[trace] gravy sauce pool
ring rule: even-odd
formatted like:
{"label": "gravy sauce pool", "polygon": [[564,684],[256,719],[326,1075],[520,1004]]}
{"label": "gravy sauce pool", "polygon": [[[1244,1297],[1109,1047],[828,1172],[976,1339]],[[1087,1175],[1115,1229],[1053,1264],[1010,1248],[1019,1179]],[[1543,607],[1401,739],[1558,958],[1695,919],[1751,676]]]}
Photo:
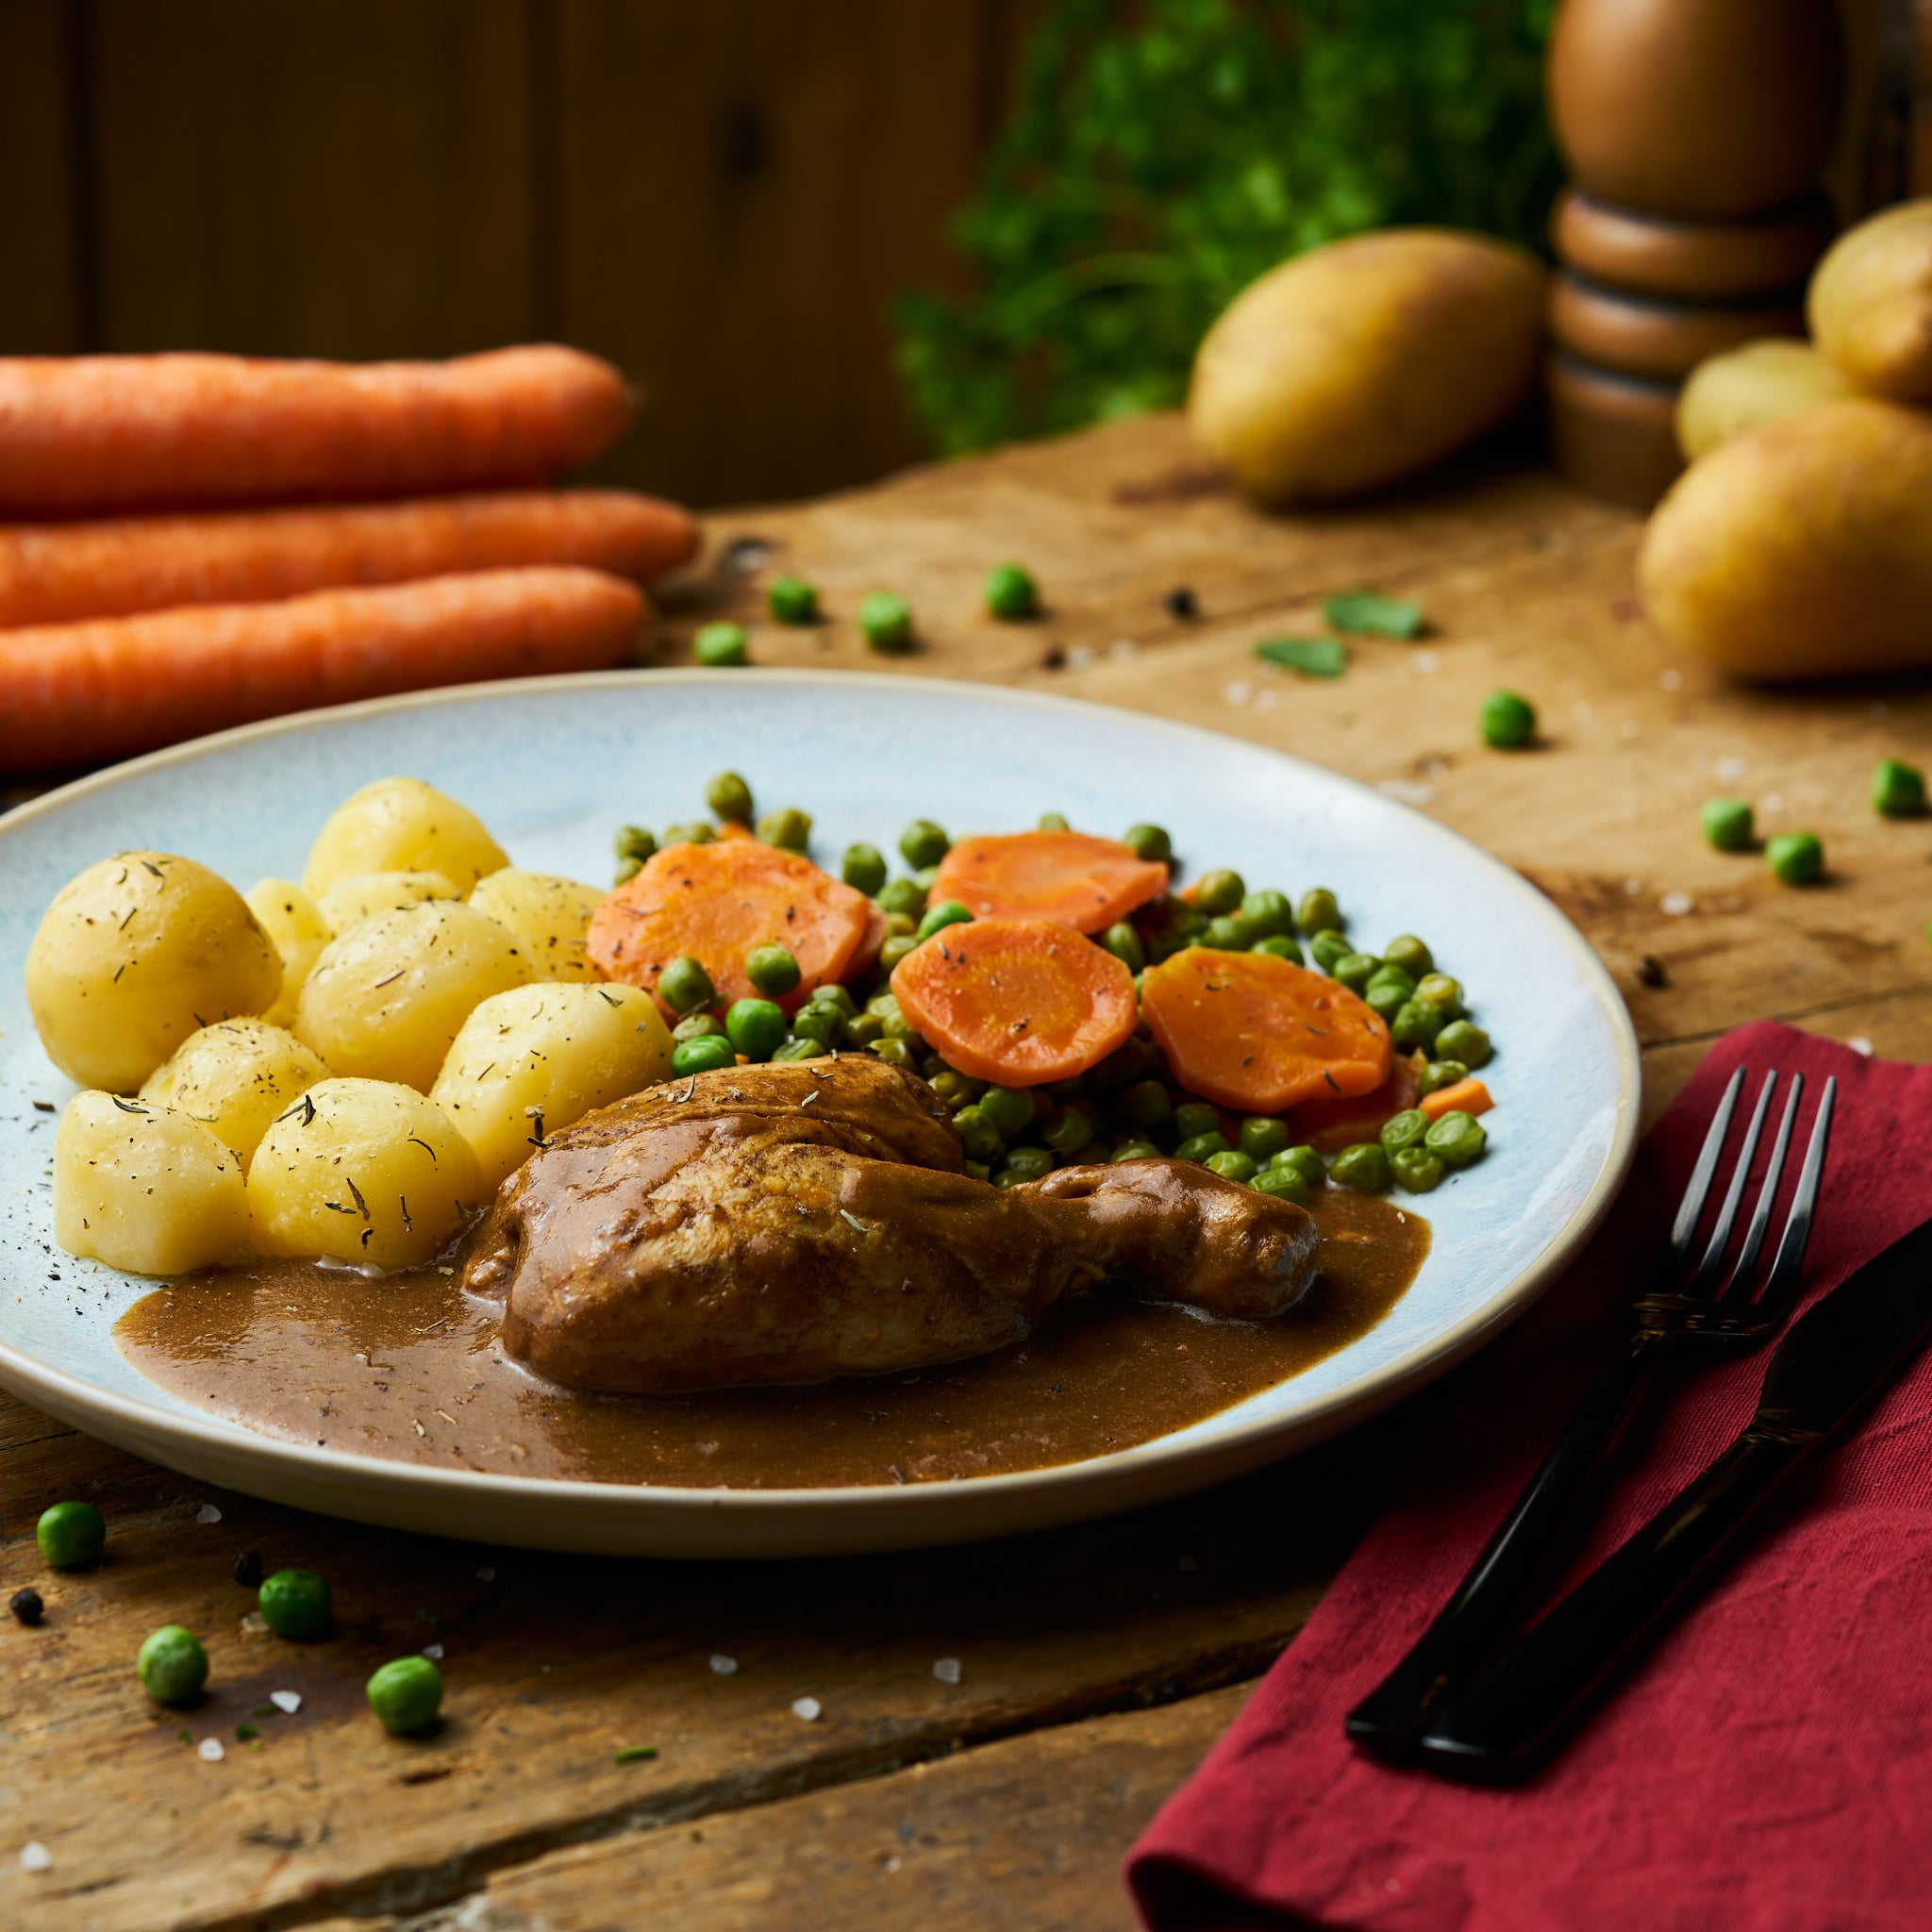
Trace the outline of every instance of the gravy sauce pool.
{"label": "gravy sauce pool", "polygon": [[504,1357],[495,1341],[500,1308],[464,1294],[454,1274],[433,1268],[375,1278],[309,1262],[272,1262],[192,1275],[142,1298],[116,1324],[117,1346],[142,1374],[190,1403],[272,1437],[394,1460],[537,1477],[690,1488],[819,1488],[940,1481],[1065,1464],[1141,1443],[1214,1414],[1307,1368],[1375,1325],[1408,1286],[1429,1249],[1427,1223],[1391,1203],[1330,1188],[1315,1211],[1321,1233],[1317,1280],[1298,1307],[1268,1324],[1211,1323],[1176,1308],[1091,1294],[1058,1306],[1023,1346],[946,1369],[799,1388],[664,1396],[587,1394],[541,1380]]}

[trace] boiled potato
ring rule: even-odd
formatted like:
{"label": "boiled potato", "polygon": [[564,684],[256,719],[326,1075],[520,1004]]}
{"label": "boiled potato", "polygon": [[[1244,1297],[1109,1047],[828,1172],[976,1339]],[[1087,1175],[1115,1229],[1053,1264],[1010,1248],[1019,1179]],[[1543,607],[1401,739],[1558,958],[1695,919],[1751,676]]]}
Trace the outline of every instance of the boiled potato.
{"label": "boiled potato", "polygon": [[1505,420],[1527,400],[1536,383],[1541,350],[1544,271],[1528,252],[1484,236],[1418,228],[1362,235],[1311,250],[1269,272],[1239,295],[1209,330],[1197,354],[1188,408],[1193,435],[1251,497],[1271,505],[1349,497],[1418,471]]}
{"label": "boiled potato", "polygon": [[461,1130],[475,1154],[485,1183],[493,1188],[523,1162],[541,1138],[569,1126],[587,1113],[670,1076],[673,1041],[652,997],[637,989],[620,985],[541,984],[496,994],[476,1007],[458,1033],[429,1096]]}
{"label": "boiled potato", "polygon": [[1894,671],[1932,661],[1932,415],[1888,402],[1861,399],[1823,405],[1735,438],[1694,464],[1667,494],[1651,518],[1639,565],[1643,600],[1652,619],[1671,641],[1741,677],[1774,681]]}
{"label": "boiled potato", "polygon": [[1784,339],[1764,339],[1712,356],[1697,367],[1681,391],[1675,413],[1676,439],[1687,460],[1694,461],[1732,437],[1800,410],[1857,394],[1856,387],[1838,367],[1808,343]]}
{"label": "boiled potato", "polygon": [[565,878],[507,867],[486,877],[469,896],[470,907],[509,928],[524,943],[540,978],[551,981],[595,981],[600,976],[587,956],[585,939],[591,919],[607,894],[602,889]]}
{"label": "boiled potato", "polygon": [[1891,207],[1845,232],[1826,254],[1814,274],[1807,300],[1811,333],[1823,352],[1860,389],[1899,400],[1932,403],[1932,197]]}
{"label": "boiled potato", "polygon": [[274,1005],[261,1017],[284,1028],[292,1021],[297,996],[310,968],[334,933],[312,898],[293,882],[266,877],[245,893],[244,902],[275,944],[282,959],[283,974],[281,990]]}
{"label": "boiled potato", "polygon": [[242,1163],[208,1126],[174,1108],[125,1101],[107,1092],[90,1091],[75,1095],[62,1115],[55,1141],[54,1198],[56,1241],[65,1250],[140,1275],[172,1275],[214,1264],[232,1256],[247,1240],[250,1228]]}
{"label": "boiled potato", "polygon": [[441,873],[453,881],[459,896],[473,889],[481,878],[508,864],[508,858],[474,812],[418,779],[391,776],[360,789],[332,813],[312,846],[301,883],[318,900],[336,882],[358,874],[398,871]]}
{"label": "boiled potato", "polygon": [[29,1008],[47,1055],[60,1070],[81,1085],[132,1093],[191,1032],[235,1015],[258,1015],[275,1004],[282,974],[279,954],[236,890],[192,859],[155,851],[128,851],[86,869],[55,896],[29,947],[25,976]]}
{"label": "boiled potato", "polygon": [[260,1020],[245,1019],[221,1023],[192,1034],[139,1091],[142,1101],[181,1110],[210,1127],[222,1144],[240,1155],[244,1170],[271,1121],[331,1071],[320,1058],[287,1030]]}
{"label": "boiled potato", "polygon": [[301,991],[293,1031],[339,1074],[402,1082],[426,1093],[465,1019],[480,1001],[535,977],[526,954],[509,930],[458,902],[437,900],[379,914],[337,936],[322,953]]}
{"label": "boiled potato", "polygon": [[432,900],[459,900],[463,895],[444,874],[431,871],[399,871],[353,874],[337,881],[322,893],[318,907],[333,933],[341,933],[366,918]]}
{"label": "boiled potato", "polygon": [[488,1196],[467,1142],[441,1109],[412,1089],[391,1082],[337,1077],[320,1082],[267,1129],[251,1165],[246,1191],[257,1246],[266,1254],[324,1257],[387,1268],[419,1265],[435,1257]]}

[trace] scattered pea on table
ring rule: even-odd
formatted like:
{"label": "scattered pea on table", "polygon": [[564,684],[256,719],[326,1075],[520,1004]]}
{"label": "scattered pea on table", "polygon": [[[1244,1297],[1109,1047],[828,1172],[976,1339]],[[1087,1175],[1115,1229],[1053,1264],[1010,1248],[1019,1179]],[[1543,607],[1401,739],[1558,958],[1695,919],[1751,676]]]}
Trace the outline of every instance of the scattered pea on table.
{"label": "scattered pea on table", "polygon": [[889,591],[875,591],[862,598],[858,608],[858,622],[868,645],[874,651],[893,653],[909,650],[913,641],[912,612],[905,597]]}
{"label": "scattered pea on table", "polygon": [[1537,715],[1532,705],[1519,694],[1507,691],[1491,692],[1484,699],[1479,711],[1479,729],[1484,741],[1492,748],[1514,749],[1529,745],[1536,735]]}
{"label": "scattered pea on table", "polygon": [[443,1696],[443,1681],[435,1664],[425,1657],[414,1656],[397,1658],[381,1666],[367,1681],[366,1695],[373,1712],[391,1734],[405,1735],[424,1731],[438,1719]]}
{"label": "scattered pea on table", "polygon": [[331,1624],[332,1607],[330,1588],[318,1574],[306,1570],[289,1569],[276,1572],[263,1580],[258,1593],[258,1607],[263,1620],[275,1634],[292,1641],[312,1641],[325,1635]]}
{"label": "scattered pea on table", "polygon": [[1814,834],[1800,831],[1774,836],[1766,842],[1765,859],[1774,875],[1786,884],[1798,885],[1815,883],[1824,876],[1824,860],[1822,843]]}
{"label": "scattered pea on table", "polygon": [[702,626],[693,639],[693,658],[698,664],[712,668],[743,666],[748,662],[748,637],[743,625],[732,621],[721,621]]}
{"label": "scattered pea on table", "polygon": [[1895,759],[1886,759],[1877,766],[1873,777],[1870,795],[1874,808],[1882,815],[1892,817],[1918,816],[1925,810],[1926,790],[1924,774],[1916,768]]}
{"label": "scattered pea on table", "polygon": [[989,612],[1004,622],[1024,621],[1037,616],[1040,609],[1040,598],[1036,581],[1023,566],[1009,563],[995,568],[986,579],[983,594]]}
{"label": "scattered pea on table", "polygon": [[773,618],[782,625],[797,626],[809,625],[817,620],[819,609],[817,590],[808,581],[795,575],[783,575],[774,579],[767,589],[767,605]]}
{"label": "scattered pea on table", "polygon": [[63,1501],[52,1506],[40,1516],[36,1527],[36,1540],[42,1558],[53,1567],[62,1569],[79,1568],[96,1560],[105,1545],[106,1524],[100,1511],[88,1502]]}
{"label": "scattered pea on table", "polygon": [[1729,797],[1712,797],[1700,808],[1700,824],[1706,840],[1716,850],[1728,853],[1748,852],[1755,841],[1754,809],[1747,801]]}
{"label": "scattered pea on table", "polygon": [[198,1694],[207,1681],[209,1669],[208,1655],[198,1639],[183,1626],[171,1624],[155,1629],[143,1641],[137,1657],[137,1674],[142,1686],[156,1702],[167,1705],[184,1704]]}

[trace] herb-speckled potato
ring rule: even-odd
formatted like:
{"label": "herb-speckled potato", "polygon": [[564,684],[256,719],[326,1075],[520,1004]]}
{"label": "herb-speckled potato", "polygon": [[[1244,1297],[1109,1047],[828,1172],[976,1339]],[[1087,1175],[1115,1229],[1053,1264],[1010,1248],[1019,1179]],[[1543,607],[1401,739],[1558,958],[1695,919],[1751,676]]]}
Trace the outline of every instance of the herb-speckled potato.
{"label": "herb-speckled potato", "polygon": [[591,919],[607,894],[602,889],[562,877],[506,867],[483,879],[469,896],[470,907],[509,928],[524,941],[539,978],[548,981],[595,981],[601,977],[586,952],[585,938]]}
{"label": "herb-speckled potato", "polygon": [[1774,420],[1858,393],[1851,380],[1811,344],[1788,339],[1766,339],[1746,343],[1706,359],[1690,375],[1680,393],[1675,415],[1676,440],[1687,460],[1694,461],[1723,442]]}
{"label": "herb-speckled potato", "polygon": [[528,956],[509,930],[458,902],[436,900],[378,915],[341,933],[324,949],[301,991],[293,1031],[340,1075],[405,1083],[426,1093],[465,1019],[480,1001],[534,978]]}
{"label": "herb-speckled potato", "polygon": [[292,1022],[299,991],[317,957],[334,934],[311,897],[297,885],[285,879],[264,878],[244,895],[244,902],[275,946],[282,959],[283,974],[280,994],[262,1017],[284,1028]]}
{"label": "herb-speckled potato", "polygon": [[382,872],[437,872],[453,881],[458,894],[467,893],[481,878],[506,865],[508,859],[474,812],[418,779],[392,776],[364,787],[341,805],[325,823],[309,854],[301,883],[318,900],[336,882],[358,874]]}
{"label": "herb-speckled potato", "polygon": [[256,1245],[266,1254],[325,1257],[387,1268],[422,1264],[438,1254],[487,1195],[468,1143],[440,1108],[410,1088],[389,1082],[341,1077],[322,1081],[268,1127],[250,1168],[246,1191]]}
{"label": "herb-speckled potato", "polygon": [[277,949],[232,886],[194,860],[158,852],[131,850],[90,867],[57,893],[29,946],[25,977],[29,1007],[47,1055],[61,1071],[84,1086],[132,1093],[190,1033],[224,1018],[258,1015],[275,1004],[283,971]]}
{"label": "herb-speckled potato", "polygon": [[269,1123],[316,1083],[328,1077],[331,1071],[316,1054],[287,1030],[260,1020],[244,1019],[221,1023],[192,1034],[139,1091],[142,1100],[185,1112],[209,1127],[224,1146],[236,1151],[245,1169]]}
{"label": "herb-speckled potato", "polygon": [[244,1244],[250,1230],[242,1162],[208,1126],[180,1111],[91,1091],[75,1095],[63,1113],[55,1141],[54,1198],[56,1240],[64,1250],[141,1275],[173,1275],[226,1259]]}
{"label": "herb-speckled potato", "polygon": [[336,881],[322,893],[317,904],[332,933],[341,933],[369,917],[433,900],[459,900],[463,895],[444,874],[432,871],[398,871],[353,874]]}
{"label": "herb-speckled potato", "polygon": [[620,985],[538,984],[493,995],[472,1011],[453,1044],[430,1095],[470,1141],[486,1182],[491,1189],[516,1169],[542,1138],[576,1123],[583,1115],[670,1076],[673,1041],[653,999],[641,990]]}

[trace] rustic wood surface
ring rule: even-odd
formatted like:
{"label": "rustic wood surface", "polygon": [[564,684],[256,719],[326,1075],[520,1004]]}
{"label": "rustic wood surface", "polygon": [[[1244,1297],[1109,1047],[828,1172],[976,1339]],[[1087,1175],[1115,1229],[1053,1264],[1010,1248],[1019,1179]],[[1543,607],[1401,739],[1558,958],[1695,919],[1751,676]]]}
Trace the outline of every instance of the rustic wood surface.
{"label": "rustic wood surface", "polygon": [[[375,1532],[213,1492],[79,1437],[17,1404],[0,1403],[0,1592],[33,1583],[48,1599],[44,1626],[0,1625],[0,1924],[53,1928],[434,1927],[455,1932],[584,1932],[659,1922],[687,1926],[1124,1927],[1115,1866],[1135,1831],[1224,1727],[1252,1679],[1292,1636],[1385,1493],[1439,1394],[1297,1460],[1201,1497],[1110,1522],[978,1548],[768,1567],[568,1559]],[[913,599],[922,639],[906,675],[979,678],[1160,711],[1294,752],[1381,787],[1487,844],[1547,891],[1599,949],[1630,1000],[1655,1111],[1724,1027],[1772,1012],[1895,1057],[1932,1055],[1932,822],[1881,822],[1864,800],[1879,757],[1931,758],[1932,695],[1901,686],[1763,695],[1726,688],[1661,646],[1631,599],[1636,520],[1499,459],[1367,508],[1294,520],[1253,514],[1200,471],[1175,421],[1157,418],[906,476],[841,498],[718,517],[703,568],[667,590],[655,655],[676,662],[695,624],[727,610],[750,619],[758,661],[876,668],[847,619],[858,593],[883,583]],[[1419,598],[1432,629],[1419,644],[1362,640],[1343,678],[1308,683],[1256,662],[1258,637],[1315,629],[1324,594],[1363,585]],[[1752,796],[1766,828],[1815,828],[1831,858],[1827,883],[1799,891],[1701,842],[1695,808],[1715,790]],[[308,1647],[248,1632],[231,1561],[247,1549],[331,1577],[341,1631]],[[429,1740],[390,1740],[361,1708],[360,1681],[381,1657],[435,1642],[443,1646],[450,1719]],[[183,1716],[148,1707],[130,1669],[142,1635],[172,1620],[206,1633],[216,1670],[208,1703]],[[90,1574],[49,1574],[31,1541],[38,1508],[69,1493],[97,1501],[113,1525],[108,1559]],[[1505,684],[1534,698],[1546,726],[1534,751],[1487,752],[1473,728],[1480,694]],[[1009,557],[1035,569],[1051,607],[1039,623],[1002,626],[977,612],[979,578]],[[775,568],[798,568],[823,585],[830,621],[793,632],[757,621],[758,584]],[[1184,584],[1200,599],[1198,621],[1172,617],[1164,594]],[[301,1692],[297,1713],[252,1716],[278,1688]],[[18,1869],[27,1840],[48,1847],[48,1871]],[[948,749],[996,763],[997,744]]]}

